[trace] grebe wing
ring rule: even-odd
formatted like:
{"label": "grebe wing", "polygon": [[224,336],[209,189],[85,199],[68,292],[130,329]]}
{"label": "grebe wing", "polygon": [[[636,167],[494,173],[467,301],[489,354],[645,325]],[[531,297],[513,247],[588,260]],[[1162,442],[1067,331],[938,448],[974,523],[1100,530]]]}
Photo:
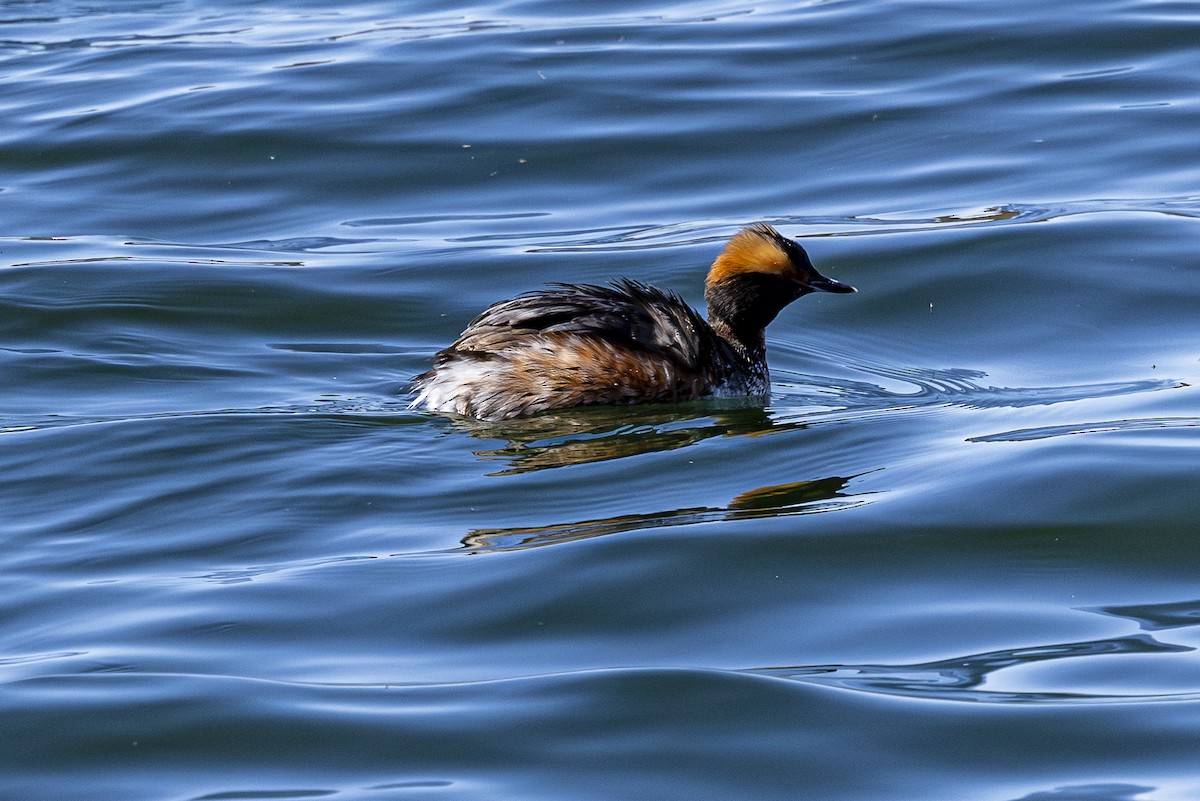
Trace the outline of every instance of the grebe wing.
{"label": "grebe wing", "polygon": [[704,357],[707,323],[677,295],[633,280],[623,279],[606,286],[571,284],[554,284],[550,288],[532,291],[493,305],[476,317],[453,345],[454,350],[492,350],[507,341],[511,344],[522,332],[542,334],[562,333],[595,338],[636,350],[647,350],[693,368]]}

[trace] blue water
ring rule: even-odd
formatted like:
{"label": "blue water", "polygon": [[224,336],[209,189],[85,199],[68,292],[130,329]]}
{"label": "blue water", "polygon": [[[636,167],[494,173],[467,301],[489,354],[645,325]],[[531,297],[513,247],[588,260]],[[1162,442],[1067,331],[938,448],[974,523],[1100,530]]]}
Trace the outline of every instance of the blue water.
{"label": "blue water", "polygon": [[[821,799],[825,801],[1175,801],[1200,798],[1200,348],[1200,99],[1200,3],[1147,0],[1032,2],[498,3],[128,2],[110,5],[33,0],[0,3],[0,629],[0,799]],[[803,241],[821,271],[860,287],[859,295],[804,298],[768,331],[774,393],[768,406],[713,403],[580,411],[490,425],[407,412],[406,382],[486,304],[550,282],[640,278],[701,302],[703,272],[730,233],[760,219]]]}

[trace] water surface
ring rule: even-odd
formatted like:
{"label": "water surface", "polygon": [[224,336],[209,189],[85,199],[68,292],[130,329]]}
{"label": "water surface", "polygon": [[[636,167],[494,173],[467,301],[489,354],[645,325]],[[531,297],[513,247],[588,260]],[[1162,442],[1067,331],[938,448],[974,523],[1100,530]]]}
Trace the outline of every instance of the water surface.
{"label": "water surface", "polygon": [[[671,798],[1165,801],[1200,798],[1198,470],[1200,162],[1195,158],[1200,11],[1194,2],[939,3],[881,2],[618,4],[515,2],[482,5],[150,2],[103,6],[47,0],[0,3],[0,221],[0,609],[0,796],[28,799],[568,799]],[[649,280],[700,304],[704,270],[730,233],[761,219],[802,240],[821,271],[859,286],[859,295],[803,298],[770,328],[771,404],[715,403],[567,412],[492,426],[408,412],[406,383],[483,305],[551,281]]]}

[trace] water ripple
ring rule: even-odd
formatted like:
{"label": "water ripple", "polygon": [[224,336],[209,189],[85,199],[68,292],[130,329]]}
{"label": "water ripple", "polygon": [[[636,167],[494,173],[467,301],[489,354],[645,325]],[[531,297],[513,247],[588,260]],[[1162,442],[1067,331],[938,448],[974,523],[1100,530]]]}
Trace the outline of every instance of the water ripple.
{"label": "water ripple", "polygon": [[361,402],[350,399],[329,398],[310,405],[287,405],[240,408],[203,409],[127,415],[96,416],[68,415],[12,415],[0,419],[0,436],[55,429],[62,429],[89,426],[125,424],[161,420],[188,420],[200,418],[263,417],[320,420],[369,425],[418,424],[425,422],[425,417],[407,412],[404,408],[378,402]]}
{"label": "water ripple", "polygon": [[1006,668],[1065,658],[1126,654],[1177,653],[1194,651],[1191,647],[1159,642],[1149,635],[1135,635],[1128,637],[1000,650],[932,662],[903,665],[870,664],[854,665],[820,665],[752,669],[746,672],[870,693],[905,697],[1008,704],[1067,703],[1101,703],[1200,700],[1200,690],[1182,693],[1138,694],[1106,694],[1060,691],[995,691],[981,688],[990,675]]}
{"label": "water ripple", "polygon": [[191,248],[209,250],[259,251],[289,253],[309,253],[315,251],[337,249],[342,253],[353,252],[350,248],[358,249],[362,245],[376,244],[382,240],[366,238],[347,238],[311,236],[280,239],[264,239],[225,243],[203,244],[176,243],[150,240],[134,241],[124,243],[131,246],[148,245],[162,247]]}
{"label": "water ripple", "polygon": [[[972,227],[1040,223],[1073,216],[1107,213],[1150,213],[1189,218],[1200,218],[1200,196],[1187,195],[1156,198],[1104,198],[1024,203],[1017,202],[958,209],[935,209],[895,212],[880,211],[845,216],[833,215],[798,215],[767,217],[764,221],[791,231],[791,235],[801,238],[835,237],[907,233]],[[748,220],[700,220],[660,225],[609,226],[601,228],[519,232],[472,238],[472,242],[491,240],[501,243],[513,240],[532,242],[530,252],[623,251],[692,245],[724,241]]]}
{"label": "water ripple", "polygon": [[895,391],[871,382],[793,373],[797,380],[783,397],[794,400],[858,411],[921,407],[954,406],[970,409],[1022,408],[1188,387],[1185,383],[1169,379],[1162,379],[1032,387],[1009,387],[986,385],[980,379],[986,378],[987,372],[962,368],[934,369],[851,364],[863,372],[913,386],[911,391]]}
{"label": "water ripple", "polygon": [[306,789],[297,789],[293,790],[238,790],[218,792],[195,797],[192,801],[261,801],[295,799],[318,798],[327,797],[339,794],[340,790]]}
{"label": "water ripple", "polygon": [[1135,797],[1159,789],[1155,787],[1112,782],[1061,786],[1047,791],[1036,791],[1013,801],[1134,801]]}
{"label": "water ripple", "polygon": [[972,437],[966,440],[972,442],[1013,442],[1037,440],[1069,435],[1180,428],[1194,428],[1200,425],[1200,417],[1152,417],[1074,424],[1034,427]]}
{"label": "water ripple", "polygon": [[[150,246],[191,249],[217,263],[222,252],[315,253],[320,251],[362,254],[437,249],[467,245],[505,250],[515,247],[526,253],[620,252],[720,244],[749,221],[744,219],[702,220],[589,227],[539,229],[528,224],[538,220],[552,222],[558,216],[546,210],[507,213],[416,215],[351,219],[340,224],[347,228],[380,230],[388,235],[379,237],[302,236],[217,243],[159,241],[151,239],[119,242],[124,246]],[[1046,222],[1067,217],[1107,213],[1148,213],[1200,219],[1200,195],[1155,198],[1111,198],[1003,204],[973,208],[916,210],[900,212],[880,211],[849,215],[793,215],[762,218],[799,239],[908,233]],[[462,223],[526,223],[525,227],[506,227],[462,234]],[[50,261],[26,264],[54,264]]]}
{"label": "water ripple", "polygon": [[1121,606],[1094,607],[1087,610],[1111,616],[1135,620],[1143,630],[1161,630],[1181,628],[1200,625],[1200,600],[1189,601]]}

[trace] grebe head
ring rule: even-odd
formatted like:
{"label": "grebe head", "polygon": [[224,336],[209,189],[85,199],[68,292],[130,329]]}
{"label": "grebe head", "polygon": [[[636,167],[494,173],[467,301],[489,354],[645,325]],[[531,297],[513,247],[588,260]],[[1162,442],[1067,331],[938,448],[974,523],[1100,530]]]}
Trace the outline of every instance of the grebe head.
{"label": "grebe head", "polygon": [[770,225],[759,223],[743,228],[729,242],[713,263],[706,280],[705,294],[710,322],[720,330],[722,326],[735,338],[748,345],[761,344],[763,330],[783,308],[798,298],[815,291],[850,293],[857,291],[853,286],[822,276],[812,264],[805,250],[796,242],[780,234]]}

